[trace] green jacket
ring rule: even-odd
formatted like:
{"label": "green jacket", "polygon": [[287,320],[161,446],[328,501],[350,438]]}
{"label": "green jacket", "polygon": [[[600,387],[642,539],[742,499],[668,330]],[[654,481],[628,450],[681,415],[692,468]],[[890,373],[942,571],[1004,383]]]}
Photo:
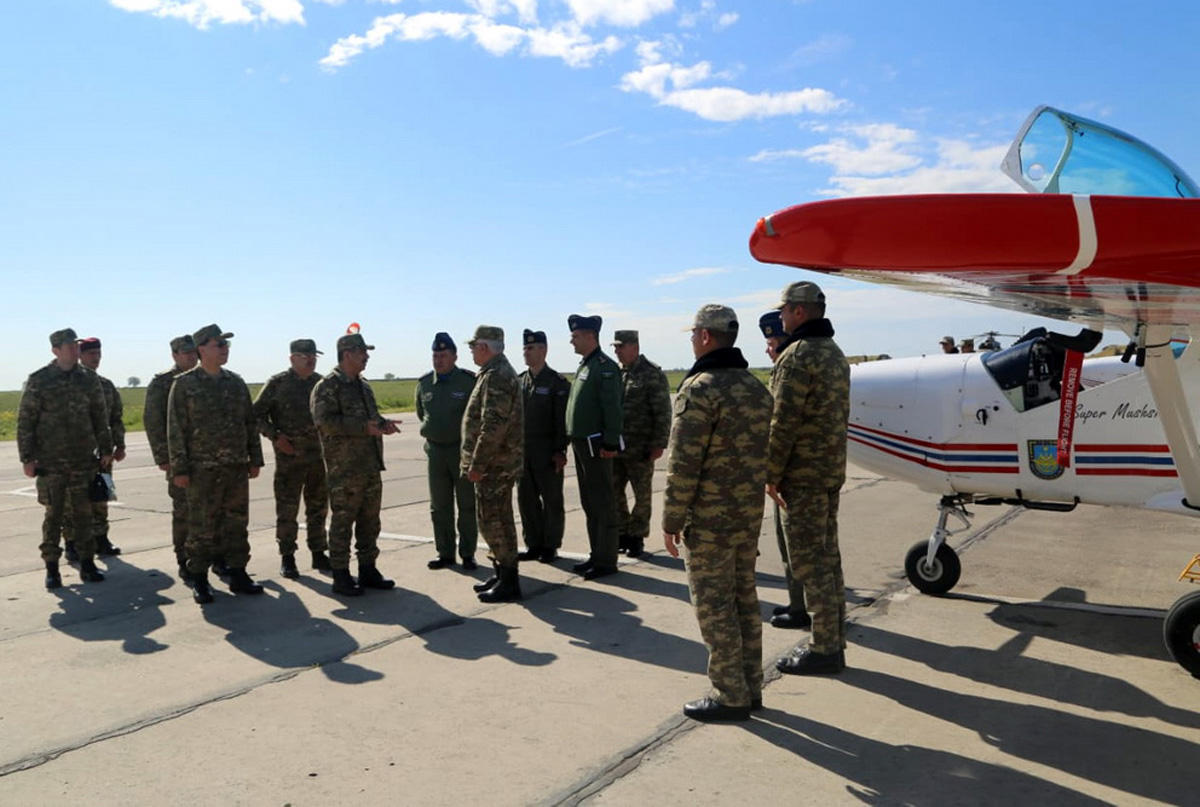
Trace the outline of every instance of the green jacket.
{"label": "green jacket", "polygon": [[519,478],[523,470],[523,405],[521,387],[515,372],[505,356],[499,353],[482,366],[469,400],[462,424],[460,469],[464,476],[473,469],[487,476],[486,482],[511,482]]}
{"label": "green jacket", "polygon": [[169,451],[167,437],[168,400],[171,387],[175,379],[184,371],[174,366],[155,375],[146,389],[143,417],[145,430],[155,465],[169,464]]}
{"label": "green jacket", "polygon": [[380,416],[372,389],[363,378],[349,378],[338,366],[315,386],[311,399],[311,408],[314,422],[320,435],[328,479],[331,486],[344,479],[360,475],[377,474],[384,470],[382,438],[370,436],[367,432],[367,423],[373,421],[382,426],[386,420]]}
{"label": "green jacket", "polygon": [[623,380],[623,421],[624,451],[622,456],[637,460],[647,459],[651,450],[667,448],[671,425],[671,404],[668,378],[658,366],[640,354],[630,367],[622,370]]}
{"label": "green jacket", "polygon": [[188,475],[197,467],[248,465],[260,467],[264,464],[262,450],[248,388],[240,376],[223,368],[214,376],[208,374],[199,363],[192,369],[179,375],[171,387],[168,399],[168,444],[172,475]]}
{"label": "green jacket", "polygon": [[112,439],[102,387],[96,374],[78,364],[65,372],[52,362],[28,376],[19,404],[17,430],[19,460],[23,464],[37,461],[40,469],[48,473],[63,473],[95,470],[95,455],[107,456],[113,453]]}
{"label": "green jacket", "polygon": [[599,433],[603,449],[618,451],[623,427],[622,382],[619,366],[598,348],[582,360],[572,382],[565,415],[566,428],[569,438],[581,440]]}
{"label": "green jacket", "polygon": [[518,376],[522,387],[524,406],[524,436],[527,444],[534,443],[552,448],[555,452],[565,452],[568,442],[565,421],[566,407],[570,391],[570,383],[561,375],[546,365],[535,378],[528,369]]}
{"label": "green jacket", "polygon": [[125,449],[125,426],[123,422],[123,404],[119,393],[114,384],[108,379],[97,374],[104,395],[111,435],[115,449]]}
{"label": "green jacket", "polygon": [[476,374],[456,366],[445,379],[439,379],[436,373],[430,372],[419,378],[415,393],[416,412],[421,424],[419,434],[432,443],[450,445],[457,445],[461,438],[461,427],[468,400],[476,382]]}
{"label": "green jacket", "polygon": [[273,443],[281,433],[289,439],[299,457],[319,458],[321,450],[320,441],[312,416],[310,401],[312,392],[321,378],[315,371],[303,380],[292,368],[270,377],[260,390],[253,406],[259,432]]}

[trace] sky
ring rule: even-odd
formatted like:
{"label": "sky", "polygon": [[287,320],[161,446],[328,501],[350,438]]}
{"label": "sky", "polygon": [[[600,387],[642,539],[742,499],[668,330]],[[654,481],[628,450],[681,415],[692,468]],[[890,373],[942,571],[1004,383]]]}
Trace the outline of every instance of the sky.
{"label": "sky", "polygon": [[[935,351],[940,336],[1022,331],[1047,321],[753,261],[746,242],[758,217],[804,201],[863,194],[1019,191],[998,166],[1024,117],[1040,103],[1103,121],[1148,141],[1199,176],[1200,11],[1189,2],[946,2],[942,0],[313,0],[7,0],[0,5],[0,265],[5,353],[0,366],[0,389],[18,389],[28,373],[51,359],[47,334],[68,325],[105,343],[101,372],[121,385],[169,367],[169,338],[213,322],[236,334],[228,367],[254,382],[286,367],[289,340],[309,336],[327,351],[318,369],[333,367],[332,345],[353,321],[376,348],[367,374],[411,376],[427,371],[433,334],[447,330],[462,346],[478,324],[500,325],[516,349],[523,327],[547,331],[552,367],[575,368],[565,321],[570,313],[602,314],[605,343],[617,328],[639,329],[643,353],[666,368],[690,365],[690,317],[705,302],[729,303],[750,326],[791,280],[815,279],[826,291],[838,341],[847,354],[915,355]],[[766,364],[757,332],[747,327],[740,343],[754,364]]]}

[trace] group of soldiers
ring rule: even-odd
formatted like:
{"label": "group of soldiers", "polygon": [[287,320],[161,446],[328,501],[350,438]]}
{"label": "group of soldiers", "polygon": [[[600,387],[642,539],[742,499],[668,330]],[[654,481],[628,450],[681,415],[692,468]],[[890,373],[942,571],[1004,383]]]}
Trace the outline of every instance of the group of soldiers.
{"label": "group of soldiers", "polygon": [[[455,565],[474,570],[477,533],[483,533],[494,574],[474,587],[481,602],[520,600],[519,562],[555,562],[564,534],[563,483],[568,447],[573,455],[590,552],[573,570],[589,581],[616,573],[619,553],[639,557],[649,534],[654,464],[669,451],[662,529],[666,551],[677,557],[683,545],[690,590],[709,655],[712,696],[685,705],[684,713],[699,720],[742,720],[762,704],[762,638],[754,574],[764,496],[774,502],[776,534],[788,582],[789,601],[770,620],[778,628],[812,628],[810,646],[777,663],[784,674],[832,674],[843,669],[845,603],[837,538],[838,497],[845,473],[850,372],[825,315],[825,296],[813,282],[787,285],[779,306],[759,319],[773,365],[769,389],[752,374],[736,343],[740,325],[732,308],[707,304],[696,314],[690,334],[695,361],[672,400],[665,372],[641,354],[638,331],[617,330],[612,343],[616,361],[600,348],[601,316],[571,315],[567,322],[579,366],[570,382],[546,364],[547,334],[527,329],[521,335],[525,370],[518,375],[506,356],[504,330],[481,324],[467,344],[478,373],[457,367],[456,342],[443,331],[432,340],[432,371],[418,379],[415,403],[425,450],[436,552],[430,570]],[[260,435],[271,442],[275,457],[276,534],[283,577],[296,578],[300,501],[305,503],[306,539],[314,570],[331,572],[333,593],[350,597],[396,585],[378,570],[384,436],[398,432],[398,423],[381,416],[364,372],[373,349],[354,326],[337,340],[337,366],[322,378],[315,371],[319,351],[311,338],[290,342],[290,368],[269,378],[254,401],[241,377],[225,368],[233,335],[212,324],[170,340],[173,367],[156,375],[147,390],[144,420],[154,461],[164,472],[173,506],[172,535],[181,577],[199,604],[213,602],[208,570],[228,578],[230,591],[251,596],[264,590],[247,574],[249,484],[264,464]],[[88,494],[91,479],[124,457],[119,394],[96,373],[100,345],[65,328],[50,335],[54,361],[29,376],[21,402],[18,424],[19,455],[45,509],[41,549],[48,589],[61,586],[59,538],[67,515],[83,581],[103,580],[93,557],[116,551]],[[515,486],[525,547],[520,551],[512,501]],[[79,361],[94,343],[97,362]],[[352,537],[358,575],[349,572]]]}

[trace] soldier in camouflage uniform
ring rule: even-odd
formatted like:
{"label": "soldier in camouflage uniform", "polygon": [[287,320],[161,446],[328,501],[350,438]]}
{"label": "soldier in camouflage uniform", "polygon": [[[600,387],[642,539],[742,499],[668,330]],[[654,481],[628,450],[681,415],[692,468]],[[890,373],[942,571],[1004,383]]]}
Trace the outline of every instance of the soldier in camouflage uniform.
{"label": "soldier in camouflage uniform", "polygon": [[88,489],[96,470],[96,456],[103,468],[111,467],[113,448],[103,392],[97,376],[78,364],[79,352],[76,332],[69,328],[53,332],[49,337],[55,360],[28,376],[19,404],[17,430],[18,452],[25,476],[36,479],[38,501],[45,507],[40,550],[46,569],[45,588],[54,589],[62,585],[59,567],[61,530],[64,513],[70,509],[74,522],[74,539],[80,560],[80,577],[86,582],[99,582],[105,578],[94,563],[94,544],[90,527],[91,512]]}
{"label": "soldier in camouflage uniform", "polygon": [[[382,436],[398,433],[398,424],[380,416],[372,389],[362,376],[374,346],[367,344],[359,332],[342,335],[337,342],[338,365],[316,385],[311,398],[313,420],[320,435],[330,497],[331,519],[329,530],[330,561],[333,575],[332,592],[349,596],[362,595],[364,587],[386,590],[394,587],[394,581],[384,578],[377,568],[382,488],[381,473],[384,469]],[[360,576],[357,580],[348,572],[352,531]]]}
{"label": "soldier in camouflage uniform", "polygon": [[802,651],[777,663],[779,671],[791,674],[823,674],[840,672],[845,667],[845,595],[837,533],[837,514],[840,490],[845,478],[847,429],[849,410],[849,365],[833,338],[833,327],[825,315],[825,296],[815,284],[801,280],[783,289],[780,311],[782,324],[790,336],[772,372],[773,409],[768,457],[768,493],[782,508],[791,574],[804,583],[808,606],[812,613],[812,643]]}
{"label": "soldier in camouflage uniform", "polygon": [[146,390],[143,419],[154,462],[165,474],[169,496],[172,502],[172,539],[180,580],[190,584],[190,575],[187,568],[186,542],[188,531],[187,491],[175,485],[170,470],[169,448],[167,439],[168,399],[170,390],[175,378],[196,366],[199,357],[191,334],[185,334],[171,340],[170,345],[174,366],[155,375]]}
{"label": "soldier in camouflage uniform", "polygon": [[[614,494],[617,510],[620,549],[630,557],[640,557],[650,528],[652,488],[654,465],[666,448],[671,426],[671,405],[668,379],[660,367],[641,355],[638,332],[634,330],[617,330],[614,335],[614,352],[622,368],[623,386],[623,448],[613,462]],[[625,492],[627,484],[632,486],[634,498],[632,513],[628,506]]]}
{"label": "soldier in camouflage uniform", "polygon": [[565,423],[565,412],[571,383],[546,364],[547,338],[544,332],[525,329],[523,335],[523,354],[528,369],[520,374],[524,408],[524,469],[518,487],[518,501],[526,550],[520,553],[520,559],[549,563],[555,560],[563,538],[565,522],[563,488],[568,440]]}
{"label": "soldier in camouflage uniform", "polygon": [[[792,574],[788,553],[786,535],[784,530],[781,509],[778,503],[772,502],[774,528],[778,547],[782,561],[788,596],[788,605],[775,607],[770,623],[773,627],[787,629],[810,629],[812,623],[805,604],[803,582]],[[788,338],[788,334],[784,332],[779,310],[773,310],[762,315],[759,320],[759,326],[766,341],[766,352],[773,365],[777,362],[780,351]]]}
{"label": "soldier in camouflage uniform", "polygon": [[478,592],[482,602],[506,602],[521,598],[518,573],[517,537],[512,505],[512,487],[521,476],[524,467],[523,446],[524,437],[523,402],[520,382],[504,354],[504,333],[500,327],[479,325],[469,343],[473,360],[480,370],[463,418],[460,468],[462,475],[474,484],[477,521],[495,563],[495,581]]}
{"label": "soldier in camouflage uniform", "polygon": [[474,558],[477,545],[477,530],[474,486],[459,473],[461,429],[464,412],[476,379],[474,372],[456,366],[457,354],[456,344],[447,332],[438,332],[432,343],[433,371],[419,377],[415,394],[415,404],[426,455],[431,517],[437,554],[427,565],[431,570],[453,566],[455,554],[455,503],[458,508],[458,548],[464,569],[473,570],[478,566]]}
{"label": "soldier in camouflage uniform", "polygon": [[240,376],[222,367],[228,362],[230,333],[224,332],[214,323],[193,333],[199,356],[199,365],[176,377],[168,396],[168,452],[174,484],[187,491],[189,523],[186,550],[194,600],[201,605],[214,601],[206,573],[214,559],[223,558],[229,567],[230,591],[239,594],[262,594],[262,586],[253,582],[245,570],[251,556],[248,536],[249,480],[257,477],[264,462],[249,390]]}
{"label": "soldier in camouflage uniform", "polygon": [[726,306],[709,304],[697,311],[691,341],[696,361],[682,383],[675,400],[663,518],[664,543],[668,553],[677,557],[680,537],[687,548],[686,566],[690,591],[703,639],[709,651],[708,675],[715,691],[708,697],[685,704],[684,714],[698,720],[746,720],[752,708],[760,708],[763,683],[761,621],[755,583],[755,566],[763,509],[762,487],[766,479],[766,453],[772,404],[769,390],[748,371],[748,364],[734,344],[739,330],[735,312]]}
{"label": "soldier in camouflage uniform", "polygon": [[[113,462],[123,461],[126,455],[125,428],[123,421],[123,405],[120,395],[112,381],[98,374],[102,353],[101,341],[94,336],[79,341],[80,355],[79,364],[96,373],[103,390],[114,447]],[[91,506],[92,513],[91,527],[95,548],[95,554],[99,556],[118,556],[122,550],[112,544],[109,537],[108,510],[108,501],[92,501]],[[70,511],[65,511],[63,522],[63,536],[67,560],[73,562],[79,560],[72,538],[74,528]]]}
{"label": "soldier in camouflage uniform", "polygon": [[314,373],[319,354],[313,339],[297,339],[290,343],[290,368],[269,378],[259,392],[253,406],[260,434],[270,440],[274,449],[275,469],[273,484],[276,503],[276,536],[281,559],[281,576],[295,580],[300,575],[295,560],[298,531],[297,517],[302,493],[305,501],[306,527],[306,542],[312,557],[312,568],[329,572],[331,567],[327,556],[326,517],[328,510],[328,494],[319,436],[313,423],[310,405],[311,392],[321,378]]}
{"label": "soldier in camouflage uniform", "polygon": [[599,316],[571,315],[568,319],[572,345],[578,355],[583,357],[572,381],[565,416],[567,434],[571,438],[581,502],[586,516],[590,551],[588,560],[574,566],[574,570],[587,580],[617,573],[618,539],[617,514],[614,493],[612,462],[619,452],[623,421],[621,380],[618,365],[600,350],[598,338],[603,319]]}

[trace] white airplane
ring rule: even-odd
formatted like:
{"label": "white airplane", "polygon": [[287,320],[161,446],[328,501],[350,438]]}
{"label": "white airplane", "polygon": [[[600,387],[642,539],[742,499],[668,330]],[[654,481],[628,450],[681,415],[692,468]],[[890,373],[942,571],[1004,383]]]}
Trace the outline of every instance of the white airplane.
{"label": "white airplane", "polygon": [[[749,246],[756,259],[918,290],[1079,323],[1085,327],[1073,336],[1036,329],[1006,349],[986,353],[941,355],[858,364],[852,370],[849,455],[861,466],[914,484],[939,497],[939,516],[930,538],[913,546],[905,560],[907,578],[923,593],[946,593],[959,581],[960,561],[945,539],[970,526],[967,505],[1006,504],[1066,512],[1081,504],[1138,507],[1200,517],[1200,446],[1192,401],[1200,400],[1200,337],[1188,345],[1189,331],[1200,319],[1200,188],[1163,154],[1120,131],[1050,108],[1038,107],[1023,125],[1002,168],[1031,194],[975,194],[873,197],[830,200],[795,206],[759,220]],[[1173,658],[1200,678],[1200,591],[1192,591],[1173,604],[1164,623],[1164,641]],[[1107,327],[1123,329],[1132,339],[1124,357],[1083,360]],[[1179,578],[1200,582],[1199,554]],[[963,526],[949,529],[951,516]]]}

